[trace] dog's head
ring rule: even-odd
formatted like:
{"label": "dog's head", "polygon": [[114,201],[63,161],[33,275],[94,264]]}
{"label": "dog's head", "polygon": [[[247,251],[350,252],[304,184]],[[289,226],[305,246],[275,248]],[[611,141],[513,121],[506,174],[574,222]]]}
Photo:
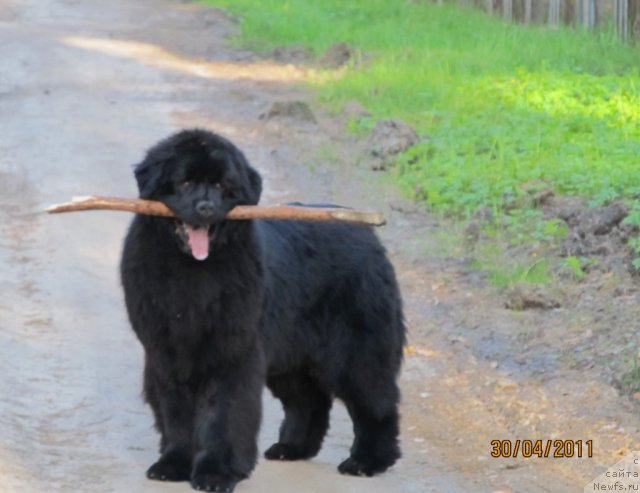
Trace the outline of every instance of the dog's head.
{"label": "dog's head", "polygon": [[250,166],[242,152],[228,140],[220,136],[204,130],[185,130],[173,135],[157,144],[147,152],[145,159],[135,167],[135,174],[138,185],[140,198],[161,201],[176,214],[175,231],[182,250],[199,260],[207,259],[210,244],[226,214],[237,205],[254,205],[258,203],[262,188],[260,175]]}

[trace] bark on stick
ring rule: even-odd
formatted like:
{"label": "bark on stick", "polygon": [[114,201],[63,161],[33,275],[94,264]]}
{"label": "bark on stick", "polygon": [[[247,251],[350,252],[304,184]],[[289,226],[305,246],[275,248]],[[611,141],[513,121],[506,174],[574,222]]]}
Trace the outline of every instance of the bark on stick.
{"label": "bark on stick", "polygon": [[[377,226],[385,225],[386,221],[382,214],[375,212],[366,212],[342,208],[332,208],[310,207],[287,205],[278,205],[274,206],[237,206],[227,214],[227,219],[239,220],[258,219],[321,221],[339,221]],[[130,199],[100,196],[89,196],[87,197],[74,197],[71,202],[53,205],[45,210],[49,213],[57,213],[90,210],[112,210],[132,212],[140,214],[175,217],[174,213],[161,202],[141,199]]]}

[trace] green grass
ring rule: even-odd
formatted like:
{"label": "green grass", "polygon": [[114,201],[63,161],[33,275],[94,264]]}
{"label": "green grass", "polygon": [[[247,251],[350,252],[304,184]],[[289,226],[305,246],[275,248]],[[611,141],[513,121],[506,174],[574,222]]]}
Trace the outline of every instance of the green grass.
{"label": "green grass", "polygon": [[[622,45],[609,27],[590,32],[566,28],[557,30],[508,24],[478,11],[409,0],[317,0],[205,0],[210,4],[225,8],[239,17],[242,36],[235,42],[265,54],[279,46],[302,45],[319,57],[335,43],[346,42],[357,51],[354,62],[348,69],[330,77],[319,71],[312,79],[322,101],[338,111],[346,101],[358,100],[372,113],[372,117],[350,122],[349,131],[365,135],[380,118],[402,118],[415,127],[424,141],[398,158],[392,180],[421,199],[440,215],[452,215],[463,219],[482,206],[490,209],[495,220],[483,225],[483,240],[473,246],[473,267],[485,272],[491,282],[501,287],[522,283],[547,284],[564,271],[577,281],[585,277],[589,259],[570,257],[558,262],[551,254],[567,235],[567,228],[561,221],[545,219],[532,199],[540,190],[553,189],[556,194],[588,196],[596,204],[626,198],[633,210],[627,222],[640,223],[640,49]],[[640,239],[630,245],[638,251],[636,266],[640,270]],[[319,158],[326,157],[326,149],[319,149]]]}
{"label": "green grass", "polygon": [[[337,78],[318,77],[315,82],[322,100],[337,107],[349,100],[358,100],[377,118],[401,117],[416,127],[425,141],[399,158],[396,170],[399,182],[410,191],[419,186],[426,192],[424,200],[436,210],[464,215],[480,206],[502,207],[517,201],[527,183],[538,181],[560,193],[586,195],[598,202],[640,194],[640,50],[619,43],[611,30],[592,32],[569,29],[552,30],[507,24],[475,10],[406,0],[317,0],[206,0],[239,16],[242,30],[241,44],[262,52],[284,45],[303,45],[319,56],[336,42],[346,42],[359,51],[364,62],[353,66]],[[352,129],[369,129],[373,121],[352,122]]]}
{"label": "green grass", "polygon": [[620,383],[620,389],[630,394],[640,391],[640,366],[638,360],[638,356],[633,356],[627,365],[628,371],[622,375]]}
{"label": "green grass", "polygon": [[564,261],[565,265],[569,270],[574,278],[574,279],[578,280],[583,278],[587,275],[583,267],[588,263],[588,259],[584,259],[579,257],[573,256],[567,256]]}
{"label": "green grass", "polygon": [[514,286],[518,284],[549,284],[553,279],[550,262],[548,259],[542,258],[525,263],[521,261],[505,261],[504,253],[500,247],[496,245],[484,244],[471,264],[474,269],[485,272],[490,282],[496,286],[503,288]]}

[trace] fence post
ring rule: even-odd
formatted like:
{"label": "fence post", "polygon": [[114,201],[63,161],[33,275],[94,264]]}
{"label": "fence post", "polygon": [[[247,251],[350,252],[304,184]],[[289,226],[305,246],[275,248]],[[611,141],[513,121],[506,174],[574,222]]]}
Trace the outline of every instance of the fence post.
{"label": "fence post", "polygon": [[485,7],[488,14],[493,14],[493,0],[485,0]]}
{"label": "fence post", "polygon": [[578,23],[583,26],[589,28],[593,28],[596,24],[597,14],[596,10],[597,6],[596,4],[596,0],[578,0]]}
{"label": "fence post", "polygon": [[561,0],[549,0],[549,8],[548,21],[549,25],[554,27],[558,27],[560,22],[560,4]]}
{"label": "fence post", "polygon": [[614,4],[615,8],[614,14],[616,27],[618,33],[621,38],[626,41],[628,38],[628,6],[629,8],[628,0],[615,0]]}
{"label": "fence post", "polygon": [[513,0],[502,0],[502,2],[503,18],[508,21],[512,21],[513,17]]}
{"label": "fence post", "polygon": [[532,21],[532,0],[525,0],[524,9],[524,20],[525,24],[530,24]]}
{"label": "fence post", "polygon": [[630,2],[628,11],[629,17],[629,37],[636,43],[640,37],[640,3],[633,1],[635,2]]}

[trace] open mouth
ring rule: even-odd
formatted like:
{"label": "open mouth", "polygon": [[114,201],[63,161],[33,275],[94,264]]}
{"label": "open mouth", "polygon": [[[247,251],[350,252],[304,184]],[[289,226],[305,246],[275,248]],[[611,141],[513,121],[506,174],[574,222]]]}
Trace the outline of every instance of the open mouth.
{"label": "open mouth", "polygon": [[190,252],[195,259],[201,261],[205,260],[209,254],[210,243],[213,238],[216,227],[214,226],[197,226],[191,225],[177,219],[176,224],[176,233],[181,239],[186,247],[187,245]]}

